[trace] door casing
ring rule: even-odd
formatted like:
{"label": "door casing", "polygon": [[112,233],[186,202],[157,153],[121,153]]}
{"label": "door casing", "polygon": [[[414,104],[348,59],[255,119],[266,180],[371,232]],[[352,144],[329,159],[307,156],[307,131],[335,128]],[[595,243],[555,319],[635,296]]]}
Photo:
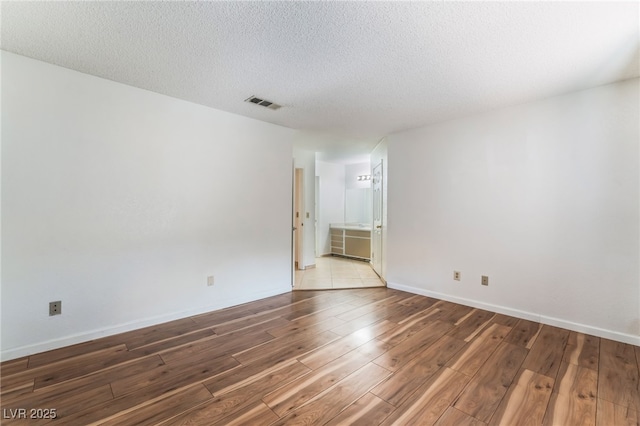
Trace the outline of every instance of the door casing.
{"label": "door casing", "polygon": [[371,264],[375,272],[381,277],[383,277],[382,265],[383,265],[382,259],[383,217],[383,162],[382,161],[372,169],[372,186],[373,224],[372,233],[371,256]]}

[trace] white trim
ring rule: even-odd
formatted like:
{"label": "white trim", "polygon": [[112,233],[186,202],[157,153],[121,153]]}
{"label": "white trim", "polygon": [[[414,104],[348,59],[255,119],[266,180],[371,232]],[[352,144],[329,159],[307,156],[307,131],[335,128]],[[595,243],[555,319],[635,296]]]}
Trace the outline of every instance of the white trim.
{"label": "white trim", "polygon": [[613,340],[637,346],[640,346],[640,336],[633,335],[600,328],[583,324],[571,322],[563,319],[555,318],[498,305],[491,304],[432,291],[421,288],[399,284],[397,283],[388,282],[386,287],[411,293],[439,299],[472,307],[486,310],[519,318],[541,323],[595,336]]}
{"label": "white trim", "polygon": [[200,308],[177,312],[159,316],[151,317],[135,321],[76,334],[52,340],[5,350],[0,353],[0,360],[5,361],[55,349],[96,339],[163,323],[170,321],[189,317],[242,304],[277,295],[292,292],[288,284],[285,286],[251,295],[251,297],[244,296],[231,299],[219,304]]}

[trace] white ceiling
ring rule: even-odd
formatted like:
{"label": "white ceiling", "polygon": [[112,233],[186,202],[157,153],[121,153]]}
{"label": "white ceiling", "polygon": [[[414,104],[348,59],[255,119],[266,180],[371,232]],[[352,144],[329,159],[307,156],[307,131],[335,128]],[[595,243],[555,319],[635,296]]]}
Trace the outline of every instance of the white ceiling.
{"label": "white ceiling", "polygon": [[[411,2],[2,2],[2,49],[108,79],[204,105],[312,133],[315,137],[305,139],[308,147],[325,146],[328,159],[342,148],[354,154],[371,147],[384,135],[474,113],[639,76],[639,2],[577,2]],[[284,107],[276,111],[243,102],[251,94],[280,104]]]}

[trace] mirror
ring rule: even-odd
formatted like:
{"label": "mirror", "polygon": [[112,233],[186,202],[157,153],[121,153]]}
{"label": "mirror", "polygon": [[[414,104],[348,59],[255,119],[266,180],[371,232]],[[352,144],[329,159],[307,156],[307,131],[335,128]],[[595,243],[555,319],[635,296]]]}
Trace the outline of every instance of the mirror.
{"label": "mirror", "polygon": [[345,223],[360,223],[369,225],[372,221],[372,200],[371,196],[372,192],[370,187],[368,188],[354,188],[346,189],[345,194]]}

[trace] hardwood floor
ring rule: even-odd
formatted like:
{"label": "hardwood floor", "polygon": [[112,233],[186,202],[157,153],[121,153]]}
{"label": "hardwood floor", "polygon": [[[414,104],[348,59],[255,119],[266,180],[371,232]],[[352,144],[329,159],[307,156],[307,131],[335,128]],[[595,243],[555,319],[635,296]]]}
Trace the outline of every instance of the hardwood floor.
{"label": "hardwood floor", "polygon": [[[2,402],[2,424],[209,425],[281,425],[288,424],[371,425],[607,425],[639,425],[640,401],[639,380],[640,348],[634,346],[386,288],[359,289],[293,292],[222,310],[2,363],[0,367]],[[42,418],[55,409],[56,419]]]}

